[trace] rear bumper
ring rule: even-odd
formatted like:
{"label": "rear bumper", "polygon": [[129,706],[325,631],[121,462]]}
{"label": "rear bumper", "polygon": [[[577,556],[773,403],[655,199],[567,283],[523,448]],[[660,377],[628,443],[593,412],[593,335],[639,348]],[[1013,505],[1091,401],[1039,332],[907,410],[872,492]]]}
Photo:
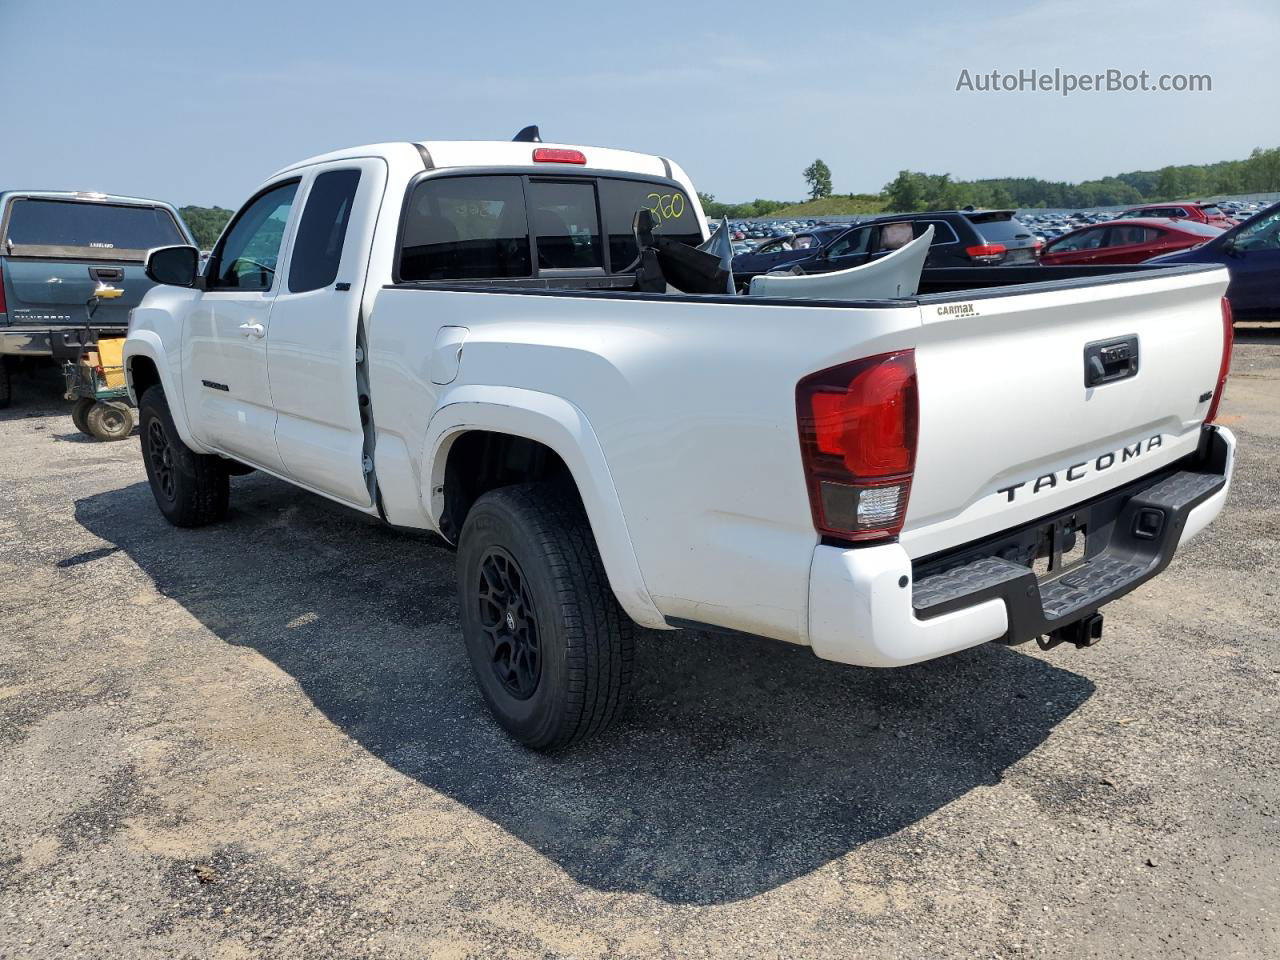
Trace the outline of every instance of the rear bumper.
{"label": "rear bumper", "polygon": [[102,332],[123,336],[126,330],[124,326],[97,326],[87,327],[83,324],[51,328],[24,328],[18,327],[0,328],[0,356],[29,356],[52,357],[59,359],[73,359],[79,355],[81,345],[87,342],[94,342]]}
{"label": "rear bumper", "polygon": [[[815,549],[810,580],[809,640],[817,656],[855,665],[887,667],[919,662],[990,641],[1022,642],[1080,621],[1164,570],[1177,548],[1201,531],[1219,514],[1226,499],[1234,461],[1235,439],[1229,430],[1208,426],[1197,456],[1061,514],[993,538],[914,563],[899,544],[850,549],[821,545]],[[1062,525],[1088,527],[1088,553],[1083,563],[1039,582],[1027,563],[1024,548]]]}
{"label": "rear bumper", "polygon": [[49,331],[33,330],[31,331],[0,331],[0,355],[11,356],[50,356]]}

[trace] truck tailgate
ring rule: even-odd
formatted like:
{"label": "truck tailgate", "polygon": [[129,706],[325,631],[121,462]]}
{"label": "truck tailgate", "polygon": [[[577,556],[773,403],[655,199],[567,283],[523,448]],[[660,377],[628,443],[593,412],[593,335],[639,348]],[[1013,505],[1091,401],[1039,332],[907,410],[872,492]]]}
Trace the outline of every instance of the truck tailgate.
{"label": "truck tailgate", "polygon": [[4,264],[4,280],[8,288],[8,323],[14,326],[33,325],[45,327],[64,325],[84,325],[86,318],[86,304],[100,282],[119,288],[124,294],[114,300],[102,300],[93,318],[94,326],[116,324],[127,327],[129,310],[136,306],[153,284],[145,275],[144,264],[135,261],[100,258],[8,258]]}
{"label": "truck tailgate", "polygon": [[[1195,268],[1145,277],[1128,273],[1104,284],[1094,280],[1052,282],[1030,292],[985,291],[920,297],[922,325],[915,356],[919,388],[919,436],[915,471],[901,542],[913,558],[924,557],[1036,519],[1099,495],[1194,452],[1218,377],[1223,341],[1221,302],[1229,277],[1223,268]],[[1092,374],[1115,377],[1086,387],[1089,356],[1100,355]]]}

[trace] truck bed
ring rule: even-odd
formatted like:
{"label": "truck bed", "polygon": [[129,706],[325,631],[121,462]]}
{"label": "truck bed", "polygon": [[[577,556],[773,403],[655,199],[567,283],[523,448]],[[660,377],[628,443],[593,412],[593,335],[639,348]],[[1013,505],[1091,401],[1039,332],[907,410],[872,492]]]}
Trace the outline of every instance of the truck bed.
{"label": "truck bed", "polygon": [[[1223,270],[1195,265],[1105,272],[1005,266],[960,278],[989,285],[894,300],[832,301],[584,289],[582,281],[434,282],[386,285],[368,320],[379,475],[392,521],[410,498],[388,494],[420,483],[401,469],[421,446],[433,408],[518,386],[521,397],[552,396],[570,404],[599,442],[649,592],[667,616],[787,639],[805,635],[795,613],[807,606],[809,556],[818,541],[801,464],[796,422],[796,386],[806,375],[863,358],[911,349],[919,380],[919,441],[900,545],[910,559],[926,558],[1065,510],[1194,454],[1221,357]],[[1141,342],[1139,375],[1095,389],[1084,386],[1086,344],[1131,338]],[[431,381],[403,359],[433,350],[422,334],[441,321],[466,330],[465,341],[435,352],[461,361],[461,370]]]}

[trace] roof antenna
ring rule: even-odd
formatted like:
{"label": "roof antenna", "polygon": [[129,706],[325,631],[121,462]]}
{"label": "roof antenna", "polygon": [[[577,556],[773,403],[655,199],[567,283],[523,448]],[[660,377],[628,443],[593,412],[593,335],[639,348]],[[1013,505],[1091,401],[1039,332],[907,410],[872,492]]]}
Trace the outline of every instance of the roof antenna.
{"label": "roof antenna", "polygon": [[542,142],[539,129],[537,125],[528,125],[520,130],[513,139],[513,142]]}

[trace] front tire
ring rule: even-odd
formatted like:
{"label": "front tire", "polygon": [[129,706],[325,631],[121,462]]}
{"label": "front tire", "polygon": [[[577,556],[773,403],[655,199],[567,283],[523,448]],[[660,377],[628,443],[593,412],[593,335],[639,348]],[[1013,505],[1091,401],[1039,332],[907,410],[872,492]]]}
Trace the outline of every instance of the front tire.
{"label": "front tire", "polygon": [[227,471],[219,457],[199,454],[187,447],[180,438],[161,387],[157,385],[147,389],[139,404],[143,458],[150,485],[158,507],[169,522],[180,527],[199,527],[219,521],[225,517],[229,501],[229,480]]}
{"label": "front tire", "polygon": [[516,739],[532,749],[553,750],[590,738],[605,729],[619,714],[627,701],[632,672],[635,626],[618,604],[606,577],[586,515],[576,497],[548,484],[532,484],[495,489],[479,498],[468,513],[458,541],[458,578],[464,638],[478,685],[494,717]]}

